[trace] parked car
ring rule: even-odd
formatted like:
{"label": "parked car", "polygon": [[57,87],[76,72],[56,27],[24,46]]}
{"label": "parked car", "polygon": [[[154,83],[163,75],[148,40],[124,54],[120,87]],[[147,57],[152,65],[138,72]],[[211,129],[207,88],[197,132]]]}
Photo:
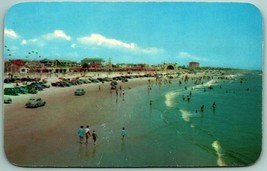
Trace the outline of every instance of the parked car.
{"label": "parked car", "polygon": [[94,78],[89,78],[89,80],[93,83],[99,83],[99,80],[98,80]]}
{"label": "parked car", "polygon": [[4,88],[4,95],[13,95],[17,96],[18,94],[17,90],[14,88]]}
{"label": "parked car", "polygon": [[83,89],[75,89],[77,90],[73,93],[77,96],[80,96],[85,94],[85,90]]}
{"label": "parked car", "polygon": [[113,80],[110,84],[112,86],[116,86],[118,83],[117,82]]}
{"label": "parked car", "polygon": [[59,81],[57,82],[51,83],[52,86],[57,87],[66,87],[66,86],[63,82]]}
{"label": "parked car", "polygon": [[12,99],[10,97],[4,96],[4,104],[8,104],[12,103]]}
{"label": "parked car", "polygon": [[33,87],[38,90],[40,91],[44,89],[44,87],[38,83],[31,83],[29,86]]}
{"label": "parked car", "polygon": [[42,82],[37,83],[44,88],[50,88],[50,85],[47,84]]}
{"label": "parked car", "polygon": [[128,79],[124,78],[120,81],[124,82],[128,82]]}
{"label": "parked car", "polygon": [[39,92],[36,90],[37,89],[31,86],[24,86],[26,87],[22,87],[25,88],[28,92],[30,94],[36,94]]}
{"label": "parked car", "polygon": [[71,85],[71,83],[67,81],[62,81],[61,83],[66,87],[70,87]]}
{"label": "parked car", "polygon": [[112,78],[106,77],[102,79],[107,82],[113,81],[112,80]]}
{"label": "parked car", "polygon": [[17,93],[22,94],[27,94],[28,92],[28,90],[26,88],[22,87],[14,87]]}
{"label": "parked car", "polygon": [[32,97],[34,98],[30,98],[26,104],[27,109],[28,108],[31,108],[36,107],[45,106],[46,102],[47,101],[41,100],[43,99],[36,97]]}

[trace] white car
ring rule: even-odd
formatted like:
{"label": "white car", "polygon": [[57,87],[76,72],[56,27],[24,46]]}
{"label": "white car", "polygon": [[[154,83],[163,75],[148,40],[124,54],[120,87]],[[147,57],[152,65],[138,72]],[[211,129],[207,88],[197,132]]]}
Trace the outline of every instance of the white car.
{"label": "white car", "polygon": [[10,97],[6,96],[4,96],[4,104],[11,104],[12,103],[12,99]]}
{"label": "white car", "polygon": [[84,95],[85,94],[85,90],[83,89],[76,89],[76,92],[75,90],[74,95],[79,96]]}
{"label": "white car", "polygon": [[46,102],[40,98],[36,97],[32,98],[30,98],[26,104],[27,109],[28,108],[31,108],[36,107],[45,106]]}

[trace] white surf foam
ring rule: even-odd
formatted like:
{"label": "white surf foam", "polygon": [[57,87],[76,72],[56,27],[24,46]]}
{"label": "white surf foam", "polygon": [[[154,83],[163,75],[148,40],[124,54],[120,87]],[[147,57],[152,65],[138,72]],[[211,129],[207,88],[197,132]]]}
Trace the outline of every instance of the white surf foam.
{"label": "white surf foam", "polygon": [[181,112],[183,120],[186,122],[190,122],[190,118],[192,117],[192,114],[188,111],[182,109],[178,110]]}
{"label": "white surf foam", "polygon": [[193,89],[196,89],[204,87],[209,87],[213,85],[214,85],[215,81],[216,80],[211,80],[207,82],[206,83],[194,86],[193,85]]}
{"label": "white surf foam", "polygon": [[174,107],[175,105],[175,97],[176,97],[180,94],[177,92],[171,91],[173,92],[169,92],[165,94],[165,103],[167,107]]}
{"label": "white surf foam", "polygon": [[213,142],[212,145],[212,146],[216,152],[218,158],[217,161],[218,166],[226,166],[226,164],[223,159],[223,155],[222,148],[219,142],[219,140],[218,142],[217,140]]}

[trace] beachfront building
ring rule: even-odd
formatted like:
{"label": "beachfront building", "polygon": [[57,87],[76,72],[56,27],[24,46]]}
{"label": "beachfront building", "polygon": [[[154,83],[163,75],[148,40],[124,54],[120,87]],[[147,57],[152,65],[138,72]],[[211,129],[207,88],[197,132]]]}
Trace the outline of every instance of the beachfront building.
{"label": "beachfront building", "polygon": [[102,58],[84,58],[81,62],[81,66],[83,66],[83,68],[88,68],[90,70],[98,70],[103,68],[104,66],[105,60]]}
{"label": "beachfront building", "polygon": [[113,58],[109,57],[108,63],[106,67],[108,70],[108,71],[112,71],[113,69],[112,59]]}
{"label": "beachfront building", "polygon": [[43,64],[43,67],[38,70],[37,72],[48,73],[66,73],[70,72],[70,68],[73,67],[80,67],[80,64],[76,62],[68,60],[54,60],[44,59],[39,62]]}
{"label": "beachfront building", "polygon": [[44,66],[44,64],[40,63],[40,61],[35,60],[33,61],[27,60],[25,66],[25,67],[29,68],[29,72],[32,73],[36,73],[40,72],[41,68],[45,67]]}
{"label": "beachfront building", "polygon": [[39,61],[41,62],[40,63],[44,64],[45,67],[76,67],[81,65],[76,62],[68,60],[56,60],[58,59],[54,60],[44,59]]}
{"label": "beachfront building", "polygon": [[118,64],[117,64],[113,66],[113,70],[122,71],[146,71],[151,70],[151,69],[150,65],[146,64],[132,64],[120,63]]}
{"label": "beachfront building", "polygon": [[81,67],[81,65],[79,63],[67,60],[51,60],[47,59],[39,60],[28,60],[17,59],[13,60],[5,61],[4,72],[7,73],[16,73],[20,74],[33,73],[66,73],[70,72],[70,68],[77,67]]}
{"label": "beachfront building", "polygon": [[161,68],[162,71],[176,71],[178,69],[177,64],[178,63],[163,63],[160,68]]}
{"label": "beachfront building", "polygon": [[200,67],[200,63],[196,62],[189,62],[189,66],[187,67],[192,68],[199,68]]}
{"label": "beachfront building", "polygon": [[[26,62],[25,60],[17,59],[12,60],[10,59],[9,61],[5,61],[4,68],[4,72],[7,73],[20,73],[22,68],[26,68],[25,66]],[[28,69],[27,71],[29,71]]]}
{"label": "beachfront building", "polygon": [[19,73],[24,74],[25,74],[29,73],[30,69],[24,66],[22,66],[19,71]]}

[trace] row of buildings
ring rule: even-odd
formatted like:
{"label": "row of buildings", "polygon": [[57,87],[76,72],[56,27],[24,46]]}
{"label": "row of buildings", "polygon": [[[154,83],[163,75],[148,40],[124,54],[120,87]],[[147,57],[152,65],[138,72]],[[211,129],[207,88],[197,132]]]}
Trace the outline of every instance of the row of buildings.
{"label": "row of buildings", "polygon": [[[7,73],[64,73],[77,72],[96,71],[152,71],[173,70],[177,70],[181,66],[177,66],[177,64],[164,63],[159,65],[137,64],[112,64],[111,57],[107,63],[103,58],[85,58],[80,62],[76,62],[68,60],[56,60],[58,59],[52,60],[46,59],[35,61],[28,60],[16,59],[5,61],[4,72]],[[193,68],[198,68],[200,63],[196,62],[190,62],[188,67]]]}

